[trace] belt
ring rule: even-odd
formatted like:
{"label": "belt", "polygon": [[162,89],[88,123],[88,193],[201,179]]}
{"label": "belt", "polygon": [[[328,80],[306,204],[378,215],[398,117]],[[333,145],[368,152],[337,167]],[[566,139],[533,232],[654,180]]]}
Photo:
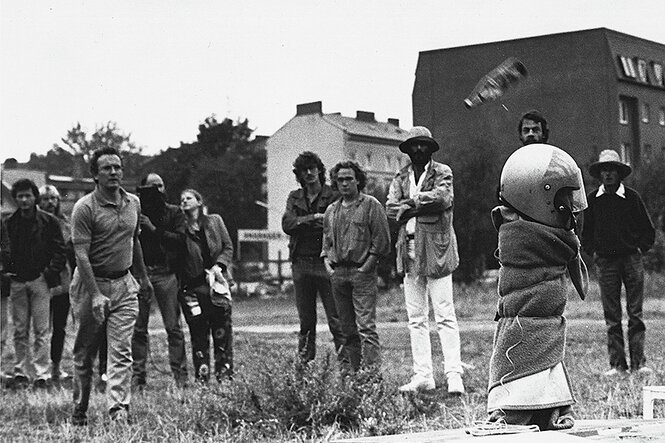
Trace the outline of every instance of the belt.
{"label": "belt", "polygon": [[129,268],[124,270],[115,272],[101,273],[94,273],[95,277],[99,278],[114,279],[118,279],[128,274],[129,270]]}
{"label": "belt", "polygon": [[406,239],[409,240],[414,240],[415,238],[415,234],[407,234]]}
{"label": "belt", "polygon": [[358,268],[362,266],[362,263],[353,262],[349,261],[344,261],[336,263],[335,263],[332,268],[343,267],[354,268]]}

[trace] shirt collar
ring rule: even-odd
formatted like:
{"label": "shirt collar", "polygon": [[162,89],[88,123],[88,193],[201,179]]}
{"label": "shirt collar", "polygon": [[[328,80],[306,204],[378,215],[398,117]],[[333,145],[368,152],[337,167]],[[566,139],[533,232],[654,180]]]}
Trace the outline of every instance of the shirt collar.
{"label": "shirt collar", "polygon": [[[94,192],[95,194],[96,199],[98,200],[101,205],[108,205],[117,206],[116,202],[111,200],[106,199],[99,189],[97,187]],[[128,199],[128,195],[126,191],[121,187],[119,190],[121,198],[121,202],[126,202]]]}
{"label": "shirt collar", "polygon": [[[620,184],[616,192],[616,195],[620,197],[625,199],[626,197],[625,192],[625,188],[622,182]],[[609,193],[605,188],[603,184],[601,184],[596,194],[596,197],[599,197],[604,194],[609,194]]]}

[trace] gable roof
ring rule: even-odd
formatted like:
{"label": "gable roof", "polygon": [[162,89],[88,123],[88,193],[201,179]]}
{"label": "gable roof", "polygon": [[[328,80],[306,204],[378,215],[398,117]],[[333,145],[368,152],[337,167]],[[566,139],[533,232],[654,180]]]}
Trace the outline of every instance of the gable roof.
{"label": "gable roof", "polygon": [[353,136],[366,137],[380,139],[395,142],[401,142],[407,139],[408,132],[391,123],[384,122],[359,120],[355,118],[342,116],[340,113],[333,113],[331,114],[323,114],[322,118],[331,124],[341,129],[347,134]]}

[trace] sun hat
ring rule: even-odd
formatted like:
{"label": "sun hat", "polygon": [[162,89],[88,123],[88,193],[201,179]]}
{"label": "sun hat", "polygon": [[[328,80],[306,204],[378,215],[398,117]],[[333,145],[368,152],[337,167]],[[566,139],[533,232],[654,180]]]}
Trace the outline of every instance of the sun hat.
{"label": "sun hat", "polygon": [[628,176],[632,172],[632,168],[627,164],[621,161],[619,154],[615,150],[607,149],[600,152],[598,161],[590,165],[589,172],[591,176],[598,179],[600,175],[601,168],[605,165],[611,165],[616,167],[619,172],[620,178],[622,179]]}
{"label": "sun hat", "polygon": [[408,138],[398,146],[401,152],[408,153],[407,149],[412,145],[417,143],[421,143],[426,145],[430,147],[431,152],[437,152],[440,148],[437,142],[432,137],[432,135],[429,129],[423,126],[415,126],[409,131]]}

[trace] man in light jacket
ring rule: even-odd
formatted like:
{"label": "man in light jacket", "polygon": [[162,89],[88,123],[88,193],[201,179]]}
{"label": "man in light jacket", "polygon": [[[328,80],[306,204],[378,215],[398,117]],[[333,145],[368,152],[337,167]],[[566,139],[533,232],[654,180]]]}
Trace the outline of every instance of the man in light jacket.
{"label": "man in light jacket", "polygon": [[411,164],[401,169],[392,181],[386,203],[388,217],[400,224],[396,246],[397,258],[397,272],[404,275],[404,289],[413,359],[414,374],[410,382],[400,387],[401,392],[435,389],[432,364],[429,325],[429,311],[428,296],[431,300],[444,357],[444,371],[446,375],[449,394],[460,394],[464,392],[461,363],[459,330],[453,303],[452,273],[459,264],[456,237],[453,226],[453,175],[450,167],[432,160],[432,153],[440,149],[426,127],[414,127],[409,133],[409,138],[398,147],[411,158]]}

